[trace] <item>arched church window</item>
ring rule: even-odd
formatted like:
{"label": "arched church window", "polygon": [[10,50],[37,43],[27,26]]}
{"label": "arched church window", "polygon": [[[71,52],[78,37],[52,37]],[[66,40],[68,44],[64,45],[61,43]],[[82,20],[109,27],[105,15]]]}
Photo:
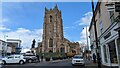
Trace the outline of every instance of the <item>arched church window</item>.
{"label": "arched church window", "polygon": [[49,41],[49,47],[53,47],[53,39],[50,38]]}
{"label": "arched church window", "polygon": [[50,22],[52,22],[52,16],[50,14]]}

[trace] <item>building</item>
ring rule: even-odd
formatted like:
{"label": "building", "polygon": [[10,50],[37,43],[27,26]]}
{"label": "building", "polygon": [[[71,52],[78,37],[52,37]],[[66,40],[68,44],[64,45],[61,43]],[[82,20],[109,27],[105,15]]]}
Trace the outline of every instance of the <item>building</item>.
{"label": "building", "polygon": [[[120,42],[118,40],[118,32],[114,30],[119,27],[120,27],[119,23],[120,23],[117,19],[117,18],[119,14],[118,12],[112,11],[108,11],[107,6],[105,6],[109,3],[112,3],[108,1],[109,2],[98,2],[95,10],[95,18],[97,29],[97,34],[99,49],[100,55],[102,62],[103,65],[108,66],[118,66],[118,46]],[[92,53],[96,53],[96,46],[95,41],[96,43],[95,39],[94,28],[94,24],[93,19],[92,17],[91,23],[89,28],[90,36],[90,41],[92,52]]]}
{"label": "building", "polygon": [[43,49],[42,52],[65,52],[65,47],[67,43],[68,42],[64,39],[63,30],[63,26],[61,12],[62,11],[58,10],[57,4],[53,9],[47,10],[49,9],[45,8],[45,12],[44,21],[43,32],[42,45],[43,45],[42,48]]}
{"label": "building", "polygon": [[13,54],[17,54],[15,53],[19,54],[21,51],[21,40],[17,39],[7,39],[7,46],[12,48],[12,49],[11,53]]}
{"label": "building", "polygon": [[2,56],[6,56],[9,52],[10,55],[12,48],[8,46],[7,47],[7,43],[5,41],[1,40],[0,41],[0,53]]}
{"label": "building", "polygon": [[80,54],[80,46],[78,42],[70,42],[70,46],[69,44],[70,47],[69,52],[75,53],[76,54]]}
{"label": "building", "polygon": [[0,55],[5,55],[5,54],[7,51],[7,46],[5,41],[1,40],[0,41]]}
{"label": "building", "polygon": [[[66,53],[70,52],[70,48],[71,44],[70,46],[71,43],[68,39],[64,38],[63,29],[63,24],[61,11],[59,10],[58,9],[57,4],[53,9],[47,10],[49,9],[45,8],[45,12],[44,19],[43,29],[42,42],[40,42],[38,43],[38,47],[36,48],[37,52],[44,53],[50,53],[48,52],[57,53],[55,52],[60,53]],[[76,48],[80,48],[78,43],[73,43],[76,44],[72,46],[75,46]],[[79,53],[78,51],[80,50],[78,49],[74,51],[77,53],[75,54]]]}

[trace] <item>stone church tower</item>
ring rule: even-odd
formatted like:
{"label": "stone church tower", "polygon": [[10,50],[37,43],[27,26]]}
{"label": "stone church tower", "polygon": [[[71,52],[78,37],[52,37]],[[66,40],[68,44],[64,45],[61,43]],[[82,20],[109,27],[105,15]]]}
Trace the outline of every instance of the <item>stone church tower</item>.
{"label": "stone church tower", "polygon": [[[63,43],[64,38],[63,33],[63,28],[62,19],[61,12],[62,11],[58,10],[57,4],[53,9],[47,10],[49,9],[45,8],[45,12],[44,19],[43,29],[42,44],[42,52],[60,52],[60,47],[61,45],[64,46]],[[62,51],[66,50],[63,48],[65,47],[61,48]]]}

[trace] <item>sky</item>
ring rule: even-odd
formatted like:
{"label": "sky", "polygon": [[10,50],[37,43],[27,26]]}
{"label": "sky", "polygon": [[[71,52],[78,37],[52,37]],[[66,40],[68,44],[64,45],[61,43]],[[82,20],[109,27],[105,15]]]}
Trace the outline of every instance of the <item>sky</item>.
{"label": "sky", "polygon": [[[44,19],[45,7],[49,9],[52,8],[57,4],[59,11],[60,9],[62,13],[63,25],[64,37],[71,41],[72,42],[79,42],[85,44],[86,44],[86,28],[89,29],[89,25],[91,21],[92,16],[92,12],[91,3],[89,2],[2,2],[2,4],[0,3],[2,5],[1,8],[2,10],[0,16],[0,39],[4,40],[9,39],[21,39],[22,41],[21,47],[22,46],[24,48],[30,48],[32,43],[32,40],[35,39],[36,41],[37,42],[42,41],[43,25]],[[89,33],[87,31],[87,33],[89,37]]]}

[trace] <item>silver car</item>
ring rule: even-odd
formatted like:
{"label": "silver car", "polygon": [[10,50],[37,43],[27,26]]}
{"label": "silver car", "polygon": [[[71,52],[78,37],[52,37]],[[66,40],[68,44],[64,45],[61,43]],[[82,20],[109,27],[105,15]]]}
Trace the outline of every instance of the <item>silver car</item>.
{"label": "silver car", "polygon": [[85,65],[85,63],[83,57],[80,55],[75,55],[72,59],[72,65]]}

